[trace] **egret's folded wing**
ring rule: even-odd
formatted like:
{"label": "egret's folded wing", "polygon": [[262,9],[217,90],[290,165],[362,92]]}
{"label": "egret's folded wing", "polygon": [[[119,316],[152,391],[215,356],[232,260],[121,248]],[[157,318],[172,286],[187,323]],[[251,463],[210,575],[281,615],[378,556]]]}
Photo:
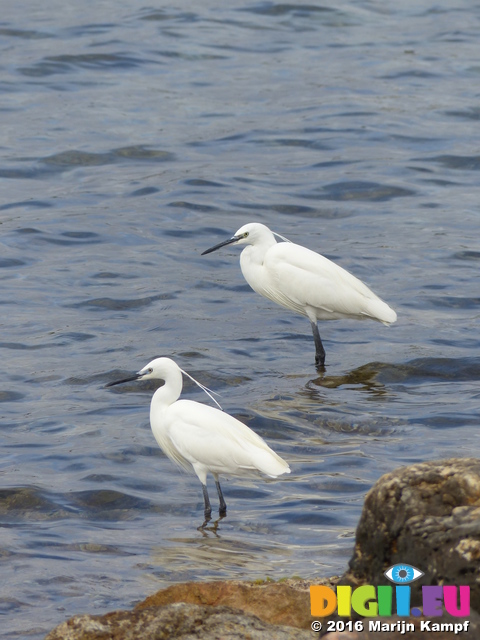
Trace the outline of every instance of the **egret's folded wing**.
{"label": "egret's folded wing", "polygon": [[264,264],[270,276],[271,285],[268,297],[288,307],[287,300],[297,309],[309,306],[329,313],[349,316],[370,316],[385,322],[394,322],[397,315],[360,280],[341,267],[319,254],[299,245],[279,243],[268,252]]}
{"label": "egret's folded wing", "polygon": [[288,466],[266,443],[263,439],[245,425],[226,413],[209,406],[186,400],[180,400],[172,408],[171,424],[168,435],[172,443],[179,453],[191,463],[198,462],[206,466],[213,472],[219,473],[240,474],[246,470],[256,470],[275,476],[287,472]]}

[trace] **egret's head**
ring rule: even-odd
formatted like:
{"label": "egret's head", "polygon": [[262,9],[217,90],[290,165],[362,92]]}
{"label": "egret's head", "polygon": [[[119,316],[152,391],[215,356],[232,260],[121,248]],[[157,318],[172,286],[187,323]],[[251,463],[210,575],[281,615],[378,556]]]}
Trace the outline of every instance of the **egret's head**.
{"label": "egret's head", "polygon": [[249,223],[244,225],[235,233],[235,237],[239,238],[237,244],[256,244],[265,239],[273,237],[271,230],[266,225],[259,223]]}
{"label": "egret's head", "polygon": [[274,240],[273,234],[268,227],[260,223],[248,223],[243,226],[229,239],[218,244],[203,252],[202,255],[210,253],[222,247],[230,244],[247,245],[254,245],[259,243],[266,239],[270,240]]}
{"label": "egret's head", "polygon": [[220,409],[223,409],[212,394],[215,393],[200,383],[188,373],[182,369],[171,359],[167,357],[160,356],[155,358],[142,369],[134,375],[124,379],[108,383],[106,387],[114,386],[123,383],[139,380],[157,379],[162,380],[167,384],[167,379],[178,385],[176,400],[179,396],[182,388],[182,373],[189,378],[203,390]]}
{"label": "egret's head", "polygon": [[137,374],[140,379],[165,379],[169,372],[180,369],[174,361],[167,357],[160,356],[156,357],[143,368]]}
{"label": "egret's head", "polygon": [[180,371],[180,369],[174,361],[166,357],[156,357],[143,368],[135,374],[127,378],[111,382],[106,385],[108,387],[114,386],[123,383],[139,380],[156,379],[165,380],[169,373],[176,371]]}

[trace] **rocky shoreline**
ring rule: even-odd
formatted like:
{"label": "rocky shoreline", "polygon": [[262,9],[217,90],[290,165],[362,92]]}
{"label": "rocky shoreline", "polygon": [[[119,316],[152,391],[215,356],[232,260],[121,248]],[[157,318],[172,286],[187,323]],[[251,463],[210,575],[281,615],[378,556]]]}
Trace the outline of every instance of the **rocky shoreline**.
{"label": "rocky shoreline", "polygon": [[[80,615],[63,622],[47,635],[45,640],[159,640],[175,638],[182,640],[216,638],[224,640],[251,639],[303,640],[322,636],[327,640],[345,640],[383,638],[391,640],[422,638],[476,640],[480,637],[480,460],[455,458],[418,464],[398,469],[381,477],[367,494],[357,531],[353,556],[345,573],[339,578],[312,580],[289,579],[277,582],[253,583],[234,581],[198,582],[173,585],[149,597],[130,611],[117,611],[101,616]],[[338,586],[354,589],[364,585],[375,587],[388,584],[383,572],[398,563],[417,567],[424,575],[410,584],[410,604],[416,615],[404,616],[361,616],[353,610],[349,619],[333,613],[324,617],[312,616],[310,609],[310,585],[323,585],[334,590]],[[468,616],[451,615],[442,609],[441,599],[436,603],[442,615],[426,616],[422,608],[422,587],[436,586],[435,594],[440,595],[442,585],[469,587],[470,611]]]}

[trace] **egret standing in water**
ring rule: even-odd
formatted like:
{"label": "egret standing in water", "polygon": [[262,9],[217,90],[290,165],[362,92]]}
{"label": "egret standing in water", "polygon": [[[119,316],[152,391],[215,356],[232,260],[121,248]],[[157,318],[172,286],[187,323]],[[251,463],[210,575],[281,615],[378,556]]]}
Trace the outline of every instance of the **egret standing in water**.
{"label": "egret standing in water", "polygon": [[184,371],[172,360],[166,357],[158,357],[153,360],[132,377],[108,383],[107,387],[136,380],[160,379],[166,383],[153,394],[150,410],[150,421],[153,434],[158,444],[165,454],[175,463],[189,471],[193,469],[202,484],[205,507],[205,521],[211,520],[211,507],[206,484],[207,473],[212,473],[215,481],[220,503],[219,510],[220,517],[226,515],[226,505],[219,482],[219,474],[242,476],[260,472],[272,478],[290,472],[289,465],[270,448],[262,438],[241,422],[219,409],[190,400],[179,400],[183,385],[182,374],[186,375],[205,391],[216,404],[220,406],[205,387]]}
{"label": "egret standing in water", "polygon": [[316,351],[315,361],[317,366],[323,366],[325,362],[325,352],[318,329],[317,321],[348,318],[357,319],[372,319],[388,325],[396,321],[397,317],[396,313],[361,281],[344,269],[318,253],[289,241],[277,243],[275,235],[286,240],[261,223],[250,223],[243,226],[230,238],[201,253],[205,255],[229,244],[247,245],[240,255],[240,266],[245,279],[254,291],[286,308],[308,317],[312,328]]}

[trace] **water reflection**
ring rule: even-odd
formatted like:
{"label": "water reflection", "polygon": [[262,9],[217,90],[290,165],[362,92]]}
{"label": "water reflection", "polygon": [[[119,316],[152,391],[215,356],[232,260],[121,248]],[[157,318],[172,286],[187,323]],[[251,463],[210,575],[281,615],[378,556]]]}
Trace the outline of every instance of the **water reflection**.
{"label": "water reflection", "polygon": [[447,381],[456,382],[480,379],[480,358],[476,357],[456,358],[428,357],[430,358],[419,358],[403,363],[390,363],[374,362],[363,365],[344,374],[336,376],[330,376],[325,373],[312,380],[307,384],[307,388],[314,386],[334,389],[347,385],[359,386],[361,390],[365,390],[376,396],[383,398],[394,390],[398,384],[408,385],[425,383],[434,381],[443,382]]}
{"label": "water reflection", "polygon": [[213,575],[219,571],[224,572],[235,568],[252,569],[255,574],[262,570],[267,572],[271,571],[271,564],[280,561],[285,557],[285,549],[271,527],[265,526],[255,532],[245,529],[238,528],[237,522],[223,528],[215,525],[201,531],[195,536],[189,537],[181,536],[168,538],[161,547],[153,548],[151,557],[153,565],[158,567],[163,572],[193,572],[198,575],[204,574]]}
{"label": "water reflection", "polygon": [[351,371],[341,375],[327,375],[326,371],[311,381],[306,385],[307,389],[314,387],[324,387],[330,389],[335,389],[347,385],[358,386],[362,390],[370,392],[375,398],[381,398],[390,392],[383,383],[378,381],[377,377],[384,367],[391,366],[380,363],[370,363],[361,366]]}
{"label": "water reflection", "polygon": [[211,519],[212,521],[211,517],[206,519],[205,520],[202,525],[201,525],[196,529],[199,531],[206,537],[208,537],[208,534],[211,533],[217,537],[219,537],[218,534],[219,523],[226,517],[226,515],[222,515],[211,524],[210,525]]}

